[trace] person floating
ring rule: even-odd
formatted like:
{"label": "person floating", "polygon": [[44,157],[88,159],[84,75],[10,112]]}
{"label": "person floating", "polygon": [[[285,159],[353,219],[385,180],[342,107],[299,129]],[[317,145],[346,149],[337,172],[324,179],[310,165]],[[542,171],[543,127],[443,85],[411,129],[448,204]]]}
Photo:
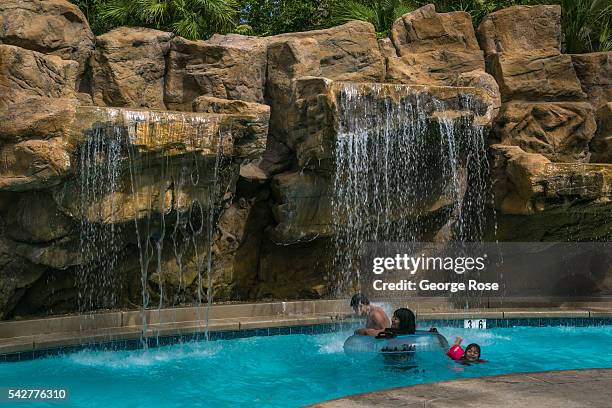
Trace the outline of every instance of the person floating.
{"label": "person floating", "polygon": [[414,314],[410,309],[405,308],[401,308],[394,311],[391,322],[391,327],[382,331],[377,334],[377,338],[386,338],[395,337],[399,335],[415,334],[416,330],[416,318]]}
{"label": "person floating", "polygon": [[384,331],[390,325],[390,321],[384,310],[380,307],[373,305],[371,305],[369,299],[364,294],[358,293],[351,298],[350,305],[351,307],[358,316],[367,316],[366,325],[364,328],[360,328],[355,331],[355,334],[370,336],[377,336],[379,333]]}
{"label": "person floating", "polygon": [[454,345],[448,350],[447,354],[452,360],[459,361],[465,363],[482,363],[486,361],[481,359],[481,349],[479,345],[474,343],[468,345],[464,351],[461,346],[461,343],[463,339],[461,336],[457,336],[455,340]]}

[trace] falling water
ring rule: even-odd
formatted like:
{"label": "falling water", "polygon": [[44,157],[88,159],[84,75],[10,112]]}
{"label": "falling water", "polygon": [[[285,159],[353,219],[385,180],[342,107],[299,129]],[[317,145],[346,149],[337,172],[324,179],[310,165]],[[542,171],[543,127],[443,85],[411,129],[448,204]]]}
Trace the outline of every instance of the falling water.
{"label": "falling water", "polygon": [[[130,167],[132,194],[139,198],[138,192],[145,183],[140,177],[147,169],[157,167],[156,181],[159,191],[156,197],[150,195],[143,197],[149,201],[137,206],[145,209],[145,214],[139,214],[135,221],[140,257],[142,289],[142,311],[143,335],[147,329],[147,311],[149,307],[149,264],[154,251],[156,253],[159,288],[158,316],[157,323],[161,323],[161,308],[164,303],[163,273],[161,263],[166,227],[166,215],[172,210],[175,214],[171,217],[174,225],[170,236],[179,276],[179,291],[189,291],[192,283],[184,281],[184,255],[191,250],[196,274],[194,291],[198,314],[203,300],[202,291],[204,283],[203,275],[206,264],[208,302],[212,301],[212,278],[211,249],[217,190],[218,168],[223,152],[223,136],[221,131],[216,135],[209,132],[216,124],[213,119],[189,116],[176,119],[178,115],[159,117],[148,113],[129,119],[128,132],[133,148],[130,154]],[[192,147],[193,151],[170,161],[168,152],[162,152],[161,167],[159,158],[155,156],[138,157],[135,146],[140,144],[153,145],[163,138],[171,150],[175,142],[186,143]],[[205,157],[196,152],[199,148],[205,148],[216,152],[214,159]],[[208,209],[209,216],[205,218],[202,204]],[[168,191],[172,194],[171,203],[167,199]],[[203,204],[202,194],[207,198]]]}
{"label": "falling water", "polygon": [[[103,120],[95,125],[80,148],[80,164],[78,181],[81,208],[83,212],[81,230],[81,263],[78,286],[81,310],[91,310],[101,304],[92,300],[92,296],[109,296],[113,299],[104,305],[115,306],[116,296],[121,290],[118,285],[118,252],[130,243],[123,242],[119,233],[122,229],[138,249],[138,263],[140,270],[142,345],[147,347],[148,328],[152,318],[159,324],[163,323],[162,307],[193,301],[199,306],[203,303],[202,289],[206,283],[207,304],[212,302],[212,276],[211,247],[214,225],[218,216],[217,197],[221,192],[219,180],[226,155],[231,153],[231,136],[215,116],[173,113],[161,113],[108,108],[95,113],[103,116]],[[178,275],[178,287],[168,288],[168,255],[173,252]],[[156,319],[149,312],[154,303],[157,307]],[[133,230],[129,223],[130,216],[133,221]],[[151,291],[152,286],[158,286],[157,291]],[[131,260],[121,259],[122,265]],[[117,196],[124,200],[117,204]],[[205,283],[203,273],[207,274]]]}
{"label": "falling water", "polygon": [[[210,226],[214,225],[216,216],[215,211],[217,207],[217,203],[216,198],[219,194],[218,187],[219,169],[223,155],[223,139],[231,136],[231,126],[228,135],[225,135],[221,129],[219,133],[216,159],[215,160],[211,187],[208,195],[210,199],[208,207],[208,225]],[[205,336],[206,340],[209,340],[209,335],[208,326],[210,314],[210,310],[213,301],[212,280],[212,251],[213,229],[209,227],[207,239],[208,237],[207,270],[207,301],[205,321]]]}
{"label": "falling water", "polygon": [[[80,147],[78,180],[77,182],[81,213],[80,220],[80,259],[77,279],[80,290],[78,294],[79,310],[84,311],[100,307],[115,307],[117,303],[117,293],[121,292],[121,283],[116,272],[116,268],[120,249],[119,236],[122,228],[115,223],[115,213],[118,207],[113,193],[121,188],[120,167],[120,160],[123,144],[122,133],[120,127],[103,127],[94,129],[87,136],[85,143]],[[92,268],[94,262],[96,267]]]}
{"label": "falling water", "polygon": [[[483,213],[486,197],[487,165],[483,127],[472,125],[470,115],[457,113],[447,102],[433,98],[429,93],[402,86],[374,84],[361,85],[343,84],[337,99],[339,119],[335,158],[334,192],[332,204],[333,218],[336,223],[334,270],[341,274],[339,292],[344,293],[355,288],[359,281],[358,261],[363,244],[367,242],[399,242],[445,240],[477,241],[481,239],[484,227]],[[458,103],[469,113],[471,100],[464,96]]]}
{"label": "falling water", "polygon": [[[448,180],[448,196],[452,197],[451,204],[451,215],[447,225],[453,231],[445,237],[451,240],[467,242],[477,242],[482,240],[485,232],[485,217],[484,212],[487,201],[492,200],[491,192],[488,187],[489,173],[489,166],[485,136],[485,127],[473,124],[470,115],[464,115],[455,116],[443,113],[450,110],[446,104],[438,100],[433,103],[437,112],[441,112],[437,119],[441,145],[440,155],[442,159],[440,163],[446,180]],[[460,95],[458,104],[464,112],[474,112],[476,109],[470,95]]]}

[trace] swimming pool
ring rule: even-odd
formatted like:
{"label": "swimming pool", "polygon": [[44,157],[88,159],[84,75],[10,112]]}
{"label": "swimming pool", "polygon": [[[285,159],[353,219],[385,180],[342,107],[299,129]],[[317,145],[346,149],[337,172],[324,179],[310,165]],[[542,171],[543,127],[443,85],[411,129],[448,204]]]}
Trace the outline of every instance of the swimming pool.
{"label": "swimming pool", "polygon": [[612,367],[612,354],[609,349],[612,339],[612,325],[595,327],[532,327],[526,326],[490,329],[479,331],[446,326],[438,328],[451,342],[455,335],[463,335],[465,343],[476,342],[482,346],[482,356],[489,363],[473,366],[461,366],[443,358],[413,369],[386,363],[380,358],[354,358],[343,353],[343,343],[351,331],[320,334],[297,334],[185,343],[144,350],[120,351],[85,351],[22,362],[0,364],[0,387],[36,388],[66,388],[69,393],[68,402],[15,404],[9,406],[90,407],[251,407],[295,407],[352,394],[393,387],[452,379],[519,372],[580,368]]}

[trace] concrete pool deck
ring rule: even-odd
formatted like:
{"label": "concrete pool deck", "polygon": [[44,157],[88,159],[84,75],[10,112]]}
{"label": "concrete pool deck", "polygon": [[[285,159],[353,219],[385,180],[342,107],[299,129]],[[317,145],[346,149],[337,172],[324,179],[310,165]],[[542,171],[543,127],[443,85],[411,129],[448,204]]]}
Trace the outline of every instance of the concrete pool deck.
{"label": "concrete pool deck", "polygon": [[[143,328],[143,314],[137,310],[105,312],[0,322],[0,355],[55,349],[63,347],[129,340],[140,339],[144,331],[147,338],[162,336],[178,336],[204,332],[207,313],[209,320],[208,328],[209,332],[241,331],[339,323],[346,322],[351,312],[348,299],[334,300],[321,300],[261,303],[223,304],[212,305],[208,311],[206,306],[198,307],[185,307],[146,311],[146,332]],[[505,319],[563,319],[567,318],[586,319],[612,319],[612,303],[607,302],[585,303],[570,303],[552,308],[491,308],[460,310],[451,310],[444,301],[420,301],[407,305],[415,311],[418,320]],[[392,304],[393,308],[404,305]]]}
{"label": "concrete pool deck", "polygon": [[583,370],[552,371],[536,373],[516,374],[447,381],[384,390],[356,395],[311,405],[310,408],[366,408],[370,407],[415,408],[486,408],[514,406],[544,408],[609,408],[612,404],[612,369],[587,369]]}

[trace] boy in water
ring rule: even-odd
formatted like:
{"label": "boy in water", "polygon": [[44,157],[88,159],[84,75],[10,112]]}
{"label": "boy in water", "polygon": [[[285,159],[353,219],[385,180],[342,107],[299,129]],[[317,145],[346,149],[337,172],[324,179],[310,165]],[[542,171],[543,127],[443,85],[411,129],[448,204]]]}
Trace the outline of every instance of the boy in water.
{"label": "boy in water", "polygon": [[376,336],[390,326],[390,320],[382,308],[370,304],[369,300],[365,295],[358,293],[352,297],[350,304],[351,307],[358,316],[367,316],[366,327],[355,330],[355,334],[371,336]]}
{"label": "boy in water", "polygon": [[447,355],[453,360],[468,363],[481,363],[486,361],[481,359],[480,358],[481,352],[480,345],[473,343],[468,345],[464,351],[460,345],[463,339],[461,336],[457,336],[454,345],[448,350]]}

